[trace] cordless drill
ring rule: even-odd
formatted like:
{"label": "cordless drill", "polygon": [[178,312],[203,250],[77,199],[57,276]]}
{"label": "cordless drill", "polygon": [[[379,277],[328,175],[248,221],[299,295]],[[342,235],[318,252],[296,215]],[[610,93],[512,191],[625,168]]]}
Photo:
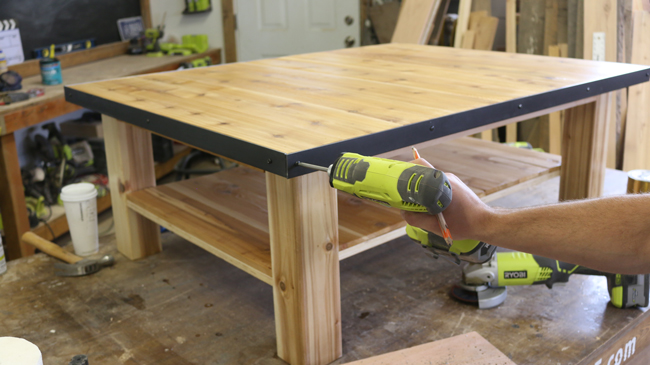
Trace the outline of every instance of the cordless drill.
{"label": "cordless drill", "polygon": [[[442,171],[408,162],[365,156],[354,153],[342,153],[330,167],[324,167],[301,162],[296,165],[327,172],[329,176],[330,186],[363,199],[369,200],[385,206],[392,207],[407,211],[427,213],[433,215],[443,212],[452,201],[452,190],[448,178]],[[407,232],[417,232],[424,236],[433,236],[429,241],[421,242],[424,247],[431,249],[435,257],[442,255],[451,257],[454,262],[460,263],[460,260],[472,262],[484,262],[490,259],[495,247],[482,242],[475,241],[469,245],[464,241],[455,241],[451,247],[444,242],[438,245],[433,237],[439,237],[434,234],[411,226],[407,226]]]}

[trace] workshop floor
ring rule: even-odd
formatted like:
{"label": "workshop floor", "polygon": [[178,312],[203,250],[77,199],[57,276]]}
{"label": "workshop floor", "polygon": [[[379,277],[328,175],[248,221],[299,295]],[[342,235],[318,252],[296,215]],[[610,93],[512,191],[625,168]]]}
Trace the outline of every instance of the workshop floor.
{"label": "workshop floor", "polygon": [[[171,233],[163,233],[163,252],[139,261],[130,261],[116,253],[114,235],[108,234],[101,238],[101,251],[117,254],[115,266],[90,276],[79,278],[60,278],[52,274],[54,260],[42,254],[9,263],[9,271],[0,278],[0,336],[23,337],[39,346],[46,364],[67,364],[74,354],[88,354],[91,364],[285,364],[277,358],[271,287]],[[538,339],[565,356],[579,356],[586,348],[566,348],[556,333],[576,331],[588,341],[597,343],[600,339],[596,335],[611,319],[603,314],[610,311],[606,288],[599,278],[572,278],[568,285],[550,290],[542,286],[511,289],[506,303],[497,309],[480,311],[452,300],[447,293],[452,284],[460,280],[461,270],[446,261],[432,259],[406,238],[401,238],[341,262],[341,279],[343,356],[335,365],[428,342],[475,330],[517,363],[527,363],[521,352],[521,341]],[[491,205],[513,207],[550,203],[557,200],[559,177],[535,187],[495,201]],[[626,186],[626,174],[608,169],[605,194],[624,194]],[[576,311],[595,319],[584,323],[555,319],[560,311]],[[539,364],[565,363],[541,346],[535,356]],[[111,213],[101,215],[100,232],[110,228]]]}

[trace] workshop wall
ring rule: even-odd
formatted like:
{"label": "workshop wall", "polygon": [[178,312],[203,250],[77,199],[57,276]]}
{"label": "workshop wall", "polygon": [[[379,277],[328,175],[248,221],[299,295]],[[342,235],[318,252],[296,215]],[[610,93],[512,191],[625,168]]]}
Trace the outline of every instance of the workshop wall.
{"label": "workshop wall", "polygon": [[221,5],[220,1],[212,0],[212,12],[193,14],[184,14],[182,13],[185,8],[185,2],[181,0],[157,0],[150,2],[151,12],[152,26],[156,27],[162,22],[163,16],[166,12],[165,21],[165,33],[162,41],[175,41],[180,42],[183,35],[190,34],[207,34],[210,48],[223,48],[223,37],[221,9]]}
{"label": "workshop wall", "polygon": [[20,31],[25,59],[33,59],[32,52],[35,48],[47,47],[51,44],[58,44],[94,38],[97,45],[120,41],[117,25],[117,19],[140,15],[140,5],[139,0],[76,0],[54,1],[32,0],[1,0],[0,5],[0,19],[16,19]]}

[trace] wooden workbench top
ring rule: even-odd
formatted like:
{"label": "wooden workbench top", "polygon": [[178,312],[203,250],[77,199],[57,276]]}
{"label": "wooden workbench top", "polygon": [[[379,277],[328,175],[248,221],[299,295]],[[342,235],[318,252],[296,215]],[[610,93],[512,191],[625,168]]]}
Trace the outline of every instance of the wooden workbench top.
{"label": "wooden workbench top", "polygon": [[166,70],[170,67],[176,68],[180,63],[208,55],[212,55],[221,50],[210,50],[201,55],[180,56],[148,57],[144,55],[121,55],[72,67],[64,68],[62,72],[63,85],[44,85],[40,75],[25,77],[22,82],[22,89],[17,92],[24,92],[30,89],[41,88],[46,93],[42,96],[0,107],[0,135],[11,133],[16,130],[31,125],[31,120],[18,117],[22,111],[27,111],[31,108],[40,106],[56,100],[63,101],[64,91],[64,86],[74,84],[105,80]]}
{"label": "wooden workbench top", "polygon": [[403,44],[387,44],[293,56],[69,86],[66,90],[67,100],[186,143],[282,175],[298,160],[329,164],[343,149],[373,155],[578,100],[648,80],[649,67],[643,66],[528,55]]}
{"label": "wooden workbench top", "polygon": [[[176,235],[164,233],[162,253],[133,262],[116,252],[114,235],[100,238],[100,251],[116,254],[116,265],[89,276],[63,278],[52,275],[54,260],[41,254],[9,262],[8,272],[0,277],[0,325],[4,334],[25,338],[40,347],[45,364],[66,364],[74,354],[87,353],[91,364],[141,363],[146,364],[248,364],[287,365],[277,357],[274,312],[270,286]],[[554,365],[558,364],[593,365],[602,357],[603,365],[622,347],[636,336],[634,355],[622,364],[648,364],[641,361],[650,336],[648,309],[617,309],[610,304],[605,278],[573,275],[565,286],[556,285],[551,291],[542,285],[509,288],[507,300],[497,308],[485,310],[457,302],[448,295],[449,289],[462,278],[461,268],[444,260],[433,260],[420,247],[404,237],[341,262],[341,300],[344,356],[333,364],[341,364],[476,331],[516,364]],[[558,179],[539,188],[521,192],[511,197],[505,206],[540,204],[557,199]],[[621,194],[625,192],[626,173],[608,170],[608,189],[615,182]],[[245,189],[232,185],[233,194],[240,194]],[[100,231],[104,231],[110,222],[100,223]]]}

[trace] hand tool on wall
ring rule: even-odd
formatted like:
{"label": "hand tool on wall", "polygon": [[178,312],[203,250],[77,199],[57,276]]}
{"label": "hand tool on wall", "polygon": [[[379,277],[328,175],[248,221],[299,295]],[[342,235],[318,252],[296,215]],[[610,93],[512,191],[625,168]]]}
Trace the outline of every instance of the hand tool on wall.
{"label": "hand tool on wall", "polygon": [[567,282],[570,276],[574,274],[602,276],[607,279],[610,301],[616,308],[647,307],[649,303],[650,275],[624,275],[607,273],[522,252],[500,252],[493,256],[488,262],[467,265],[463,270],[463,282],[452,289],[451,295],[460,301],[477,304],[482,309],[495,307],[504,302],[507,295],[506,286],[523,285],[536,285],[543,284],[550,288],[555,284],[563,284]]}
{"label": "hand tool on wall", "polygon": [[0,92],[0,105],[9,105],[9,104],[27,100],[33,98],[44,95],[44,89],[31,89],[26,92],[9,92],[11,93]]}
{"label": "hand tool on wall", "polygon": [[[452,198],[451,186],[446,176],[442,171],[408,162],[365,156],[353,153],[343,153],[331,166],[325,167],[297,161],[299,166],[327,172],[330,179],[330,185],[337,189],[367,200],[373,201],[382,205],[409,211],[426,213],[436,215],[444,211],[450,203]],[[415,227],[407,226],[407,234],[432,251],[436,258],[440,255],[451,258],[456,264],[461,261],[484,262],[490,259],[496,247],[477,241],[454,241],[450,247],[442,237]]]}
{"label": "hand tool on wall", "polygon": [[52,256],[61,259],[69,264],[57,263],[54,265],[56,269],[56,275],[61,276],[82,276],[94,273],[100,270],[104,267],[113,265],[115,259],[110,255],[105,255],[99,259],[85,259],[63,249],[59,246],[51,242],[46,240],[31,232],[25,232],[22,237],[23,242],[32,245],[42,251]]}
{"label": "hand tool on wall", "polygon": [[96,46],[96,42],[95,38],[88,38],[90,39],[79,40],[55,45],[53,44],[47,47],[40,47],[33,50],[32,53],[33,57],[37,59],[44,58],[53,58],[55,53],[59,55],[78,51],[91,48]]}
{"label": "hand tool on wall", "polygon": [[163,37],[164,33],[163,28],[159,26],[160,27],[146,29],[144,34],[145,38],[145,42],[146,46],[145,47],[147,54],[147,56],[152,57],[160,57],[164,55],[160,47],[159,40]]}

